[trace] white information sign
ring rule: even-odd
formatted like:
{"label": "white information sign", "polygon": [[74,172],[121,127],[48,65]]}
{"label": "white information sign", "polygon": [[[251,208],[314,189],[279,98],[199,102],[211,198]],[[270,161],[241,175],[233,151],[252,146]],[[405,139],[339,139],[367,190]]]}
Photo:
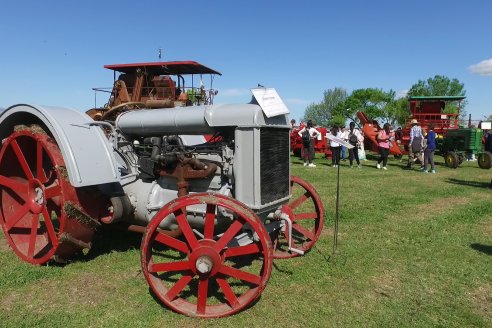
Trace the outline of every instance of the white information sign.
{"label": "white information sign", "polygon": [[278,94],[274,88],[255,88],[250,90],[266,116],[269,118],[275,116],[285,114],[289,114],[289,110]]}
{"label": "white information sign", "polygon": [[481,129],[485,130],[489,130],[492,129],[492,122],[481,122]]}
{"label": "white information sign", "polygon": [[330,134],[326,134],[326,138],[339,144],[346,147],[346,148],[351,149],[355,147],[355,146],[351,144],[343,139],[333,136],[335,135]]}

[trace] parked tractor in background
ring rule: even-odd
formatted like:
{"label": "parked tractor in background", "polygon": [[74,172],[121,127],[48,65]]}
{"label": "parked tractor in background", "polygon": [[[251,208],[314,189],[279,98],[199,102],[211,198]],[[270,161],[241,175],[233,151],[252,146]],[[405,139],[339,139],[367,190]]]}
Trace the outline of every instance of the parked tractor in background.
{"label": "parked tractor in background", "polygon": [[[273,258],[291,258],[308,252],[319,238],[324,223],[324,209],[320,197],[310,184],[298,177],[291,176],[289,151],[290,125],[286,114],[268,116],[259,104],[215,105],[206,104],[185,107],[154,108],[155,101],[176,99],[176,93],[165,95],[157,84],[143,96],[133,96],[148,81],[171,83],[169,79],[149,73],[150,69],[142,75],[140,87],[134,85],[130,92],[128,80],[116,84],[107,107],[93,110],[87,115],[71,109],[28,105],[13,105],[0,114],[0,137],[3,141],[0,153],[0,225],[11,248],[21,260],[34,264],[43,264],[50,261],[67,262],[76,254],[90,248],[93,235],[101,225],[112,225],[143,233],[141,248],[141,271],[157,299],[176,312],[195,317],[221,317],[235,313],[253,304],[264,290],[271,274]],[[138,106],[130,107],[129,102],[140,102]],[[207,142],[203,135],[214,136]]]}

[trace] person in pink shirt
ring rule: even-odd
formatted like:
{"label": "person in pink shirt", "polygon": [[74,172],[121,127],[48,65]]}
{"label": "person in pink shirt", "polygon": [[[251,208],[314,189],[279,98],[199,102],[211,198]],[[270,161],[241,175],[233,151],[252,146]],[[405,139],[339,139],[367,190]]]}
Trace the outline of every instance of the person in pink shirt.
{"label": "person in pink shirt", "polygon": [[387,166],[386,168],[388,158],[390,145],[389,146],[389,141],[391,136],[390,125],[389,123],[385,123],[382,130],[380,130],[377,136],[377,138],[379,149],[380,156],[377,163],[377,169],[381,169],[381,161],[383,165],[382,169],[387,171]]}

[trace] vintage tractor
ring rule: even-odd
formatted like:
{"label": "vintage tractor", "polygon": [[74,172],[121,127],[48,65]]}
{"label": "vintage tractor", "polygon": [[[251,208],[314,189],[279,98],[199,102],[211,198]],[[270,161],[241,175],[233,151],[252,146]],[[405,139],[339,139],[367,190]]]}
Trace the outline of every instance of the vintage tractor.
{"label": "vintage tractor", "polygon": [[[287,114],[267,117],[258,103],[232,105],[208,105],[153,109],[143,108],[115,111],[109,116],[106,109],[95,120],[83,113],[71,109],[28,105],[16,105],[6,109],[0,116],[0,131],[2,142],[0,153],[0,222],[6,239],[17,256],[24,261],[40,265],[50,261],[67,262],[73,255],[91,247],[92,237],[101,225],[112,225],[143,233],[141,245],[141,268],[147,282],[159,300],[174,311],[190,316],[203,317],[221,317],[235,313],[253,304],[265,288],[271,273],[273,258],[291,258],[308,252],[319,238],[324,222],[323,204],[315,189],[303,179],[290,175],[289,148],[290,127]],[[207,142],[202,135],[214,136]]]}

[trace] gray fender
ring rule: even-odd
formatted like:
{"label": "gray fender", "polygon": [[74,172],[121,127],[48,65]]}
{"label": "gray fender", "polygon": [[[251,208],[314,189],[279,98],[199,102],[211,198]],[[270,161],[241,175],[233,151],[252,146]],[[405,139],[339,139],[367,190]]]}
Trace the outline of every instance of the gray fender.
{"label": "gray fender", "polygon": [[75,187],[80,187],[115,182],[119,181],[119,176],[111,145],[100,127],[90,124],[95,122],[87,115],[72,109],[44,106],[20,104],[5,109],[0,115],[0,136],[2,140],[10,135],[14,130],[15,125],[26,124],[36,124],[40,122],[50,131],[58,145],[63,156],[68,173],[70,182]]}

